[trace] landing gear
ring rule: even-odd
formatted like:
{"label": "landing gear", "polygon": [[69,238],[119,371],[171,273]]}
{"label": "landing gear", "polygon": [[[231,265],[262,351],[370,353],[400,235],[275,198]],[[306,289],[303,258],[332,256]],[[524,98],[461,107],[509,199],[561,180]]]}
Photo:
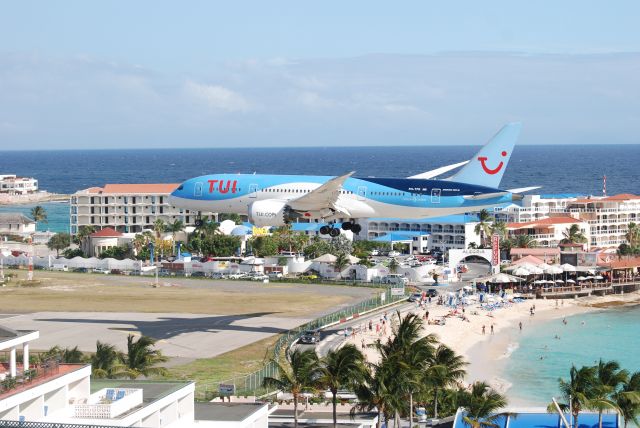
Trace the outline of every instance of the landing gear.
{"label": "landing gear", "polygon": [[331,229],[332,229],[331,227],[324,225],[326,226],[322,226],[319,230],[320,234],[323,235],[329,234]]}
{"label": "landing gear", "polygon": [[341,226],[343,230],[351,230],[354,234],[358,235],[361,230],[361,226],[351,221],[346,221],[348,222],[343,222]]}
{"label": "landing gear", "polygon": [[332,237],[336,237],[340,235],[340,229],[333,226],[335,225],[332,224],[330,225],[326,225],[321,227],[319,231],[321,235],[329,235]]}
{"label": "landing gear", "polygon": [[331,228],[329,232],[329,235],[332,237],[337,237],[341,234],[340,229],[336,228]]}

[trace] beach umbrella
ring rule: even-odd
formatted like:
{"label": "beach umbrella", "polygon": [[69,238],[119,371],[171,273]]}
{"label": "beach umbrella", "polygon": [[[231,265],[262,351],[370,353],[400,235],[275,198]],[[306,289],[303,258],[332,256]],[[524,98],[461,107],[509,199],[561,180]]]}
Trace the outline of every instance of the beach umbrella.
{"label": "beach umbrella", "polygon": [[556,283],[564,283],[565,281],[559,279],[554,282]]}
{"label": "beach umbrella", "polygon": [[536,284],[545,284],[548,282],[545,280],[537,280],[532,283]]}
{"label": "beach umbrella", "polygon": [[569,283],[575,284],[575,281],[571,279],[569,279],[564,282]]}
{"label": "beach umbrella", "polygon": [[603,280],[604,278],[603,276],[599,275],[598,275],[594,277],[596,280]]}
{"label": "beach umbrella", "polygon": [[548,268],[544,269],[545,273],[554,275],[556,274],[560,274],[564,272],[563,269],[558,266],[549,266]]}
{"label": "beach umbrella", "polygon": [[522,276],[527,276],[531,274],[531,272],[527,269],[521,266],[517,266],[512,272],[513,275]]}
{"label": "beach umbrella", "polygon": [[547,269],[551,267],[551,266],[546,263],[543,262],[543,263],[537,265],[537,267],[546,271]]}
{"label": "beach umbrella", "polygon": [[587,278],[583,276],[579,276],[578,275],[577,280],[582,281],[586,280]]}
{"label": "beach umbrella", "polygon": [[576,267],[567,263],[560,265],[560,269],[561,267],[563,270],[563,272],[574,272],[576,271]]}

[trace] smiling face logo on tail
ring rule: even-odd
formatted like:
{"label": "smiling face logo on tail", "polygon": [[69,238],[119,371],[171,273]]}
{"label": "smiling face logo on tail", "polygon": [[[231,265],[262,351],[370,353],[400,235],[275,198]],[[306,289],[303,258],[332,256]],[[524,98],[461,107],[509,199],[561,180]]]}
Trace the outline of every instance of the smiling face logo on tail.
{"label": "smiling face logo on tail", "polygon": [[[500,161],[497,167],[493,169],[489,168],[486,164],[488,157],[484,156],[481,156],[476,159],[480,162],[483,169],[486,173],[492,175],[496,174],[501,170],[504,165],[504,161]],[[506,151],[502,151],[501,153],[502,157],[506,157],[507,156],[507,152]]]}
{"label": "smiling face logo on tail", "polygon": [[461,182],[493,188],[499,188],[501,180],[506,170],[521,128],[521,123],[509,123],[504,126],[494,137],[471,158],[471,162],[467,163],[460,171],[449,178],[452,181]]}

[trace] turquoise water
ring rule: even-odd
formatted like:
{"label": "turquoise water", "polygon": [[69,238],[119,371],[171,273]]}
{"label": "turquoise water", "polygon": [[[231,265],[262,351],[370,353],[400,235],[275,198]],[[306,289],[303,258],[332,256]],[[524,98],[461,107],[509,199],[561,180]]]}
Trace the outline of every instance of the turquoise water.
{"label": "turquoise water", "polygon": [[0,206],[0,212],[20,212],[28,217],[32,217],[30,213],[33,208],[38,205],[42,206],[46,210],[48,218],[48,223],[38,223],[37,230],[44,231],[49,230],[55,232],[69,232],[69,204],[66,202],[51,202],[47,203],[20,205]]}
{"label": "turquoise water", "polygon": [[513,385],[508,394],[513,401],[529,403],[533,405],[547,405],[551,400],[551,396],[558,396],[558,377],[567,378],[572,363],[579,367],[585,365],[594,365],[599,358],[618,361],[622,367],[630,371],[640,371],[640,341],[638,337],[638,328],[640,324],[640,305],[576,315],[567,318],[568,324],[564,326],[561,319],[553,320],[530,329],[524,329],[517,348],[507,360],[502,376]]}

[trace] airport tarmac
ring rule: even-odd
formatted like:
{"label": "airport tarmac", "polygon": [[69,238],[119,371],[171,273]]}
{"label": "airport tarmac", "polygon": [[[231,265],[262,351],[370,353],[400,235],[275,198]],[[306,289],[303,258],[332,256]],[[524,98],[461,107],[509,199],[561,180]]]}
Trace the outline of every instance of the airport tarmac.
{"label": "airport tarmac", "polygon": [[267,312],[237,315],[183,314],[161,313],[136,313],[54,312],[37,312],[26,314],[0,314],[2,325],[13,329],[32,330],[40,330],[40,338],[32,343],[32,350],[45,350],[57,345],[64,347],[78,346],[81,351],[95,352],[96,340],[115,345],[122,351],[126,351],[127,338],[129,334],[150,336],[158,339],[157,347],[167,356],[176,357],[181,360],[213,357],[295,327],[311,319],[272,316]]}

